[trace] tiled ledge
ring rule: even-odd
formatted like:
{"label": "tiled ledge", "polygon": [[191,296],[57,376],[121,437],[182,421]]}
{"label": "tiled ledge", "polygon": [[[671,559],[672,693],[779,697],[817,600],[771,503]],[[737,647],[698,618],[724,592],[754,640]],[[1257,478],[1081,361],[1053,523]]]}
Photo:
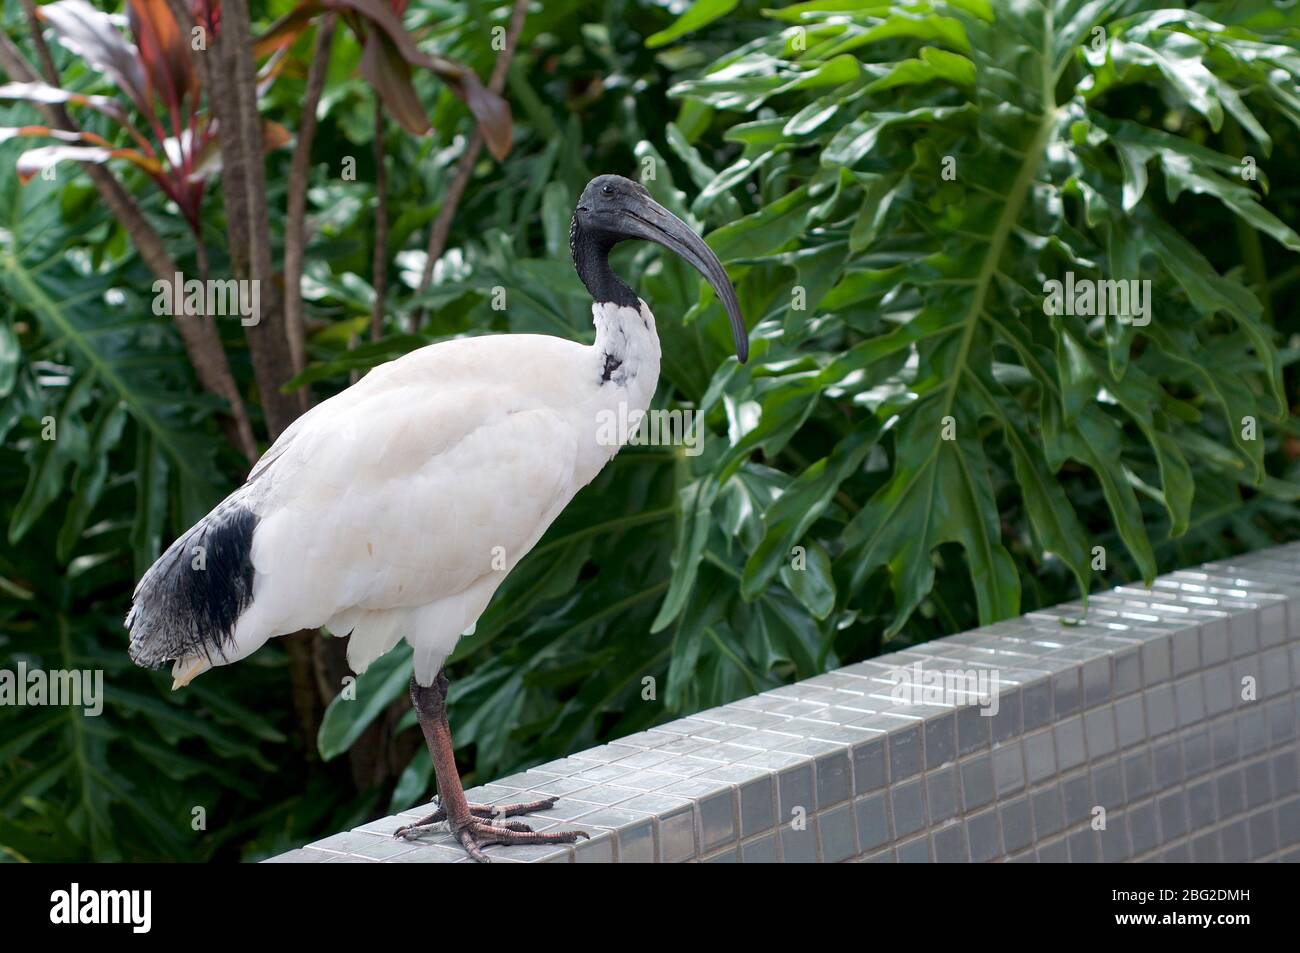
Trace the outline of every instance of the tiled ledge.
{"label": "tiled ledge", "polygon": [[[581,828],[592,836],[574,846],[489,847],[493,860],[510,862],[1113,861],[1300,860],[1297,687],[1300,683],[1300,543],[1161,576],[1150,590],[1133,585],[1090,596],[1088,612],[1077,602],[931,642],[694,715],[466,792],[471,800],[506,802],[559,794],[555,809],[524,819],[536,829]],[[447,832],[430,832],[414,842],[393,839],[392,830],[427,812],[424,807],[319,840],[271,862],[466,862]],[[927,672],[997,675],[998,687],[983,707],[968,695],[898,699],[897,684],[910,684]]]}

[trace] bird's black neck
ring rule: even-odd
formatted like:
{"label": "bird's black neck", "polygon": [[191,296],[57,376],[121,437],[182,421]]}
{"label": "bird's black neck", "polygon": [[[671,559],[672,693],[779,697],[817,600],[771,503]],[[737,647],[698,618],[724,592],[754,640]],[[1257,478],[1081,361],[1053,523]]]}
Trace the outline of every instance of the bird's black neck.
{"label": "bird's black neck", "polygon": [[571,253],[578,276],[597,303],[611,302],[619,306],[638,307],[639,301],[634,291],[613,272],[609,265],[608,254],[619,239],[601,231],[581,227],[576,216],[571,222],[570,237]]}

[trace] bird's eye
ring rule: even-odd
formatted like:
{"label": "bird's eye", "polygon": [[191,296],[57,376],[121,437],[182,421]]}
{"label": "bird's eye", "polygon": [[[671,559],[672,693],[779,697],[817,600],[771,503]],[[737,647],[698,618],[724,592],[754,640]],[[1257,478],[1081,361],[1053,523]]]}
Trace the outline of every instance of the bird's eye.
{"label": "bird's eye", "polygon": [[602,187],[602,191],[606,194],[612,194],[613,190],[611,186],[607,185]]}

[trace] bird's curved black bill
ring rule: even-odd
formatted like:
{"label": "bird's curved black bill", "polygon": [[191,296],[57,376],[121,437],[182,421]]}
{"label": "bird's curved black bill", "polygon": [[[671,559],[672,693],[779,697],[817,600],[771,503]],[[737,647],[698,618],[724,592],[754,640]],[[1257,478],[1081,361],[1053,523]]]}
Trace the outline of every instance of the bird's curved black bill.
{"label": "bird's curved black bill", "polygon": [[748,333],[733,286],[723,266],[711,249],[687,224],[657,203],[647,197],[643,197],[627,210],[623,225],[629,236],[654,242],[672,251],[696,269],[709,283],[724,306],[730,321],[738,360],[743,364],[748,358]]}

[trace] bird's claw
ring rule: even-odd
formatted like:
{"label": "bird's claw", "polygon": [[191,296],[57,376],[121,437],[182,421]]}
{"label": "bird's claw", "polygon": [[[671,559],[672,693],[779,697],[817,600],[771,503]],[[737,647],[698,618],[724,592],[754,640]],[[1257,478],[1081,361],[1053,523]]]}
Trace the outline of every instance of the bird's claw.
{"label": "bird's claw", "polygon": [[[471,803],[467,805],[472,819],[482,818],[494,819],[498,827],[510,830],[523,831],[532,831],[527,826],[515,821],[510,824],[503,823],[504,818],[546,810],[553,807],[560,798],[553,796],[533,801],[502,805]],[[394,836],[403,839],[447,820],[447,811],[440,803],[435,811],[416,821],[394,831]]]}
{"label": "bird's claw", "polygon": [[471,817],[469,821],[455,830],[456,837],[471,859],[481,863],[491,862],[482,849],[493,844],[512,845],[573,843],[580,839],[590,838],[586,831],[576,830],[552,832],[536,832],[521,822],[503,822],[490,823],[477,817]]}

